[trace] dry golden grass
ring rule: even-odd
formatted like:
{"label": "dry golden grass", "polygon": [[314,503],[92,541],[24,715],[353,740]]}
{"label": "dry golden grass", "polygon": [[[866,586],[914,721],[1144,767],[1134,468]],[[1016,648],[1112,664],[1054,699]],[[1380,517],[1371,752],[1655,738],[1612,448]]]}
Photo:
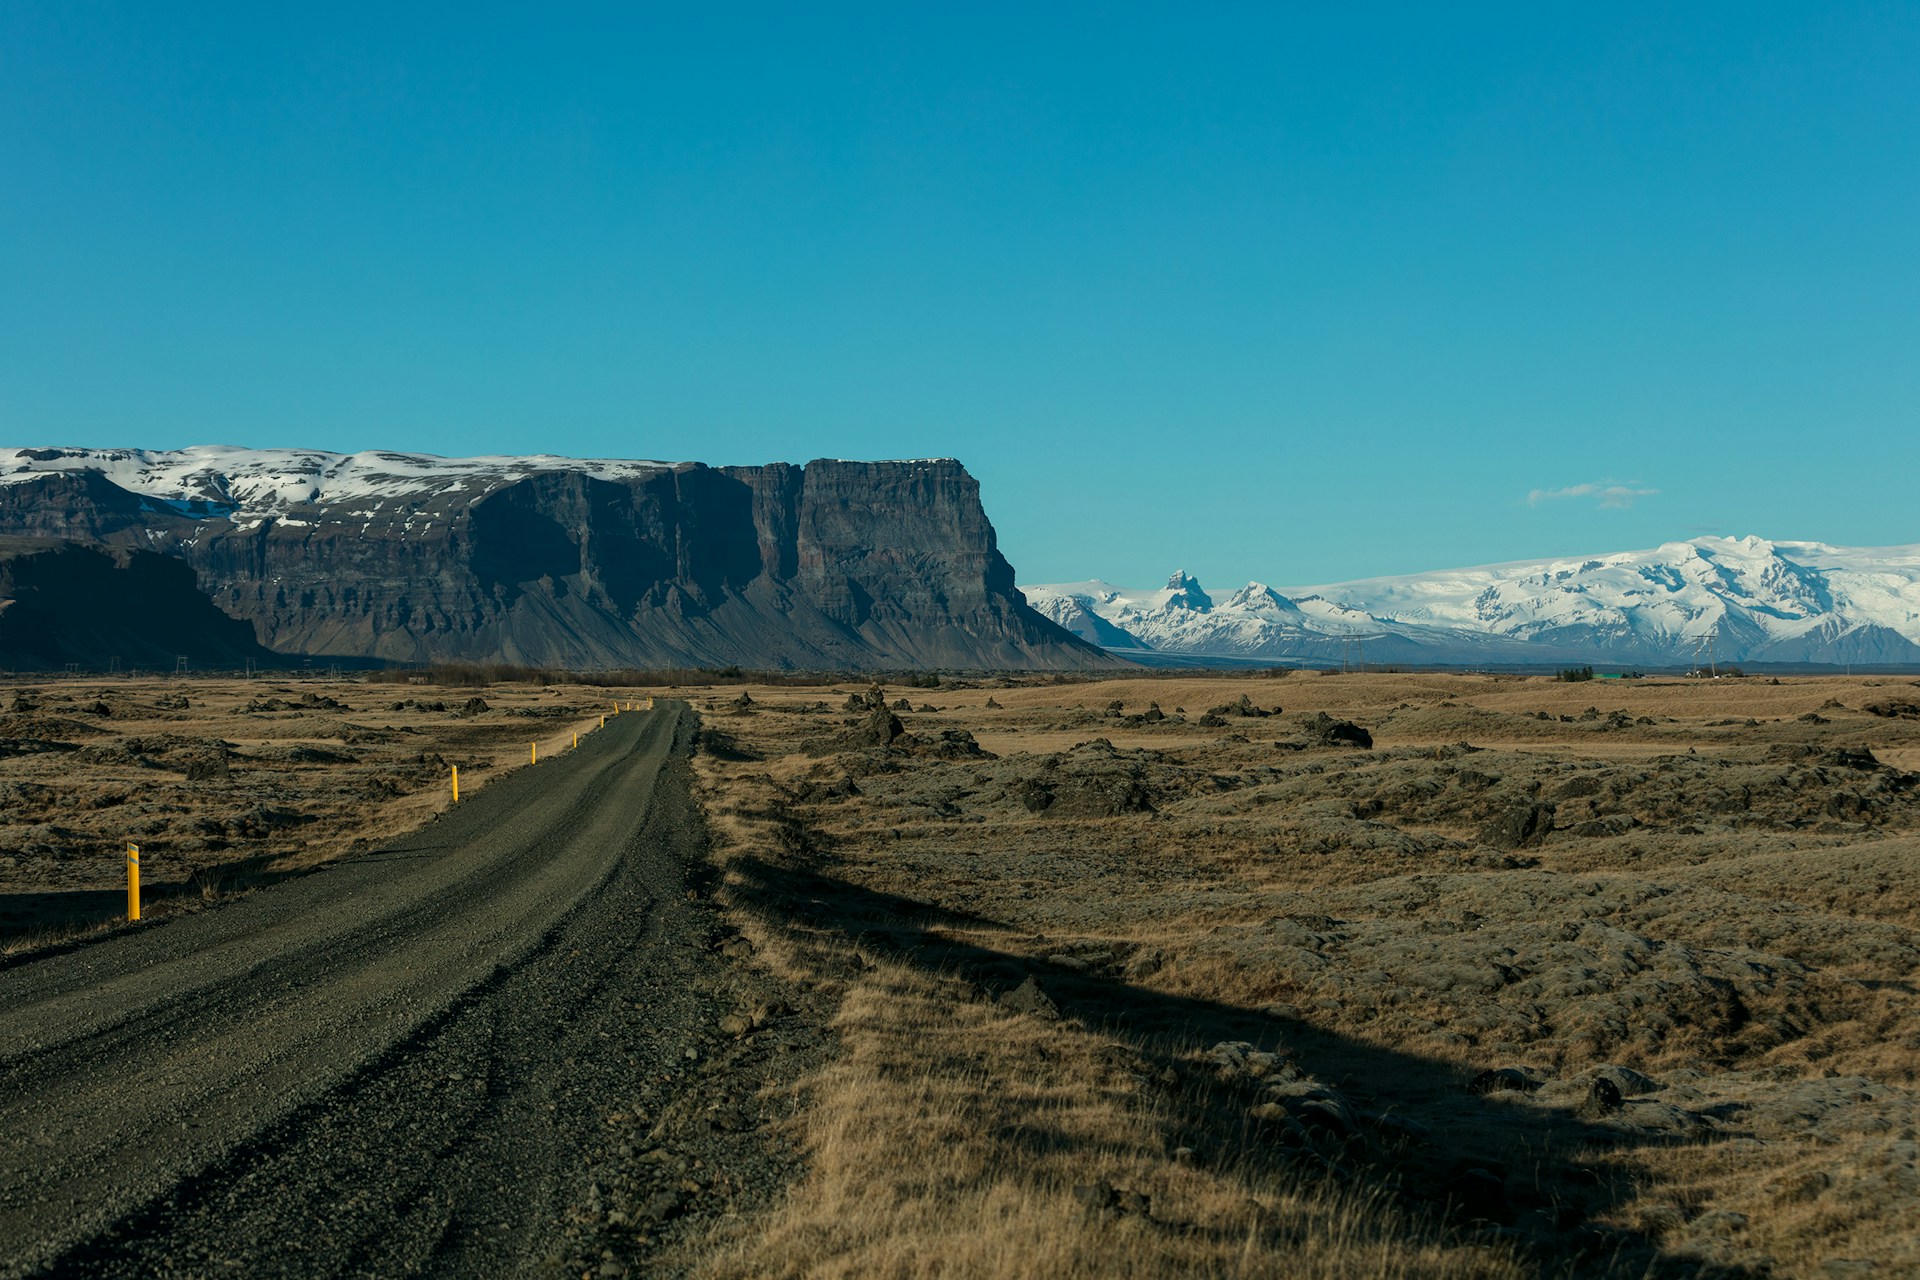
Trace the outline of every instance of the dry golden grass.
{"label": "dry golden grass", "polygon": [[[1896,770],[1920,752],[1920,723],[1863,714],[1861,705],[1911,686],[1884,678],[1560,683],[1543,678],[1296,674],[1285,679],[1176,677],[886,692],[915,736],[965,728],[999,761],[837,749],[847,692],[755,688],[744,714],[728,689],[701,702],[708,725],[730,745],[699,760],[733,912],[778,973],[838,999],[841,1057],[811,1082],[804,1129],[811,1170],[771,1223],[725,1242],[708,1267],[713,1275],[1828,1275],[1827,1263],[1920,1270],[1914,1097],[1920,1030],[1920,898],[1909,787]],[[1254,1118],[1259,1086],[1209,1056],[1218,1041],[1276,1049],[1351,1105],[1363,1131],[1350,1142],[1292,1139]],[[1032,814],[1011,799],[1021,778],[1059,781],[1088,762],[1137,773],[1152,794],[1151,812]],[[1423,808],[1477,773],[1496,793],[1558,801],[1554,830],[1514,853],[1487,847],[1481,808]],[[1315,711],[1375,727],[1375,752],[1274,750]],[[1604,1119],[1583,1114],[1588,1072],[1610,1063],[1659,1078]],[[1550,1078],[1539,1094],[1471,1094],[1464,1085],[1483,1069],[1523,1066]],[[998,1002],[1024,974],[1037,977],[1065,1015],[1051,1021]],[[1463,1165],[1493,1170],[1503,1198],[1476,1208],[1456,1194]],[[1868,747],[1895,772],[1795,763],[1837,747]],[[1199,713],[1242,696],[1285,715],[1199,727]],[[1149,1213],[1087,1209],[1076,1186],[1146,1194]],[[1640,815],[1621,833],[1583,839],[1573,827],[1611,813]],[[1152,703],[1185,723],[1144,724],[1104,715],[1114,699],[1136,714]],[[1606,786],[1564,798],[1563,780],[1584,776]],[[1403,1140],[1394,1116],[1419,1122],[1426,1136]]]}
{"label": "dry golden grass", "polygon": [[[771,1219],[720,1244],[701,1268],[710,1277],[1141,1277],[1170,1275],[1280,1277],[1516,1277],[1532,1274],[1500,1243],[1463,1237],[1390,1202],[1380,1190],[1314,1180],[1254,1152],[1179,1150],[1168,1136],[1191,1129],[1193,1113],[1216,1109],[1203,1074],[1183,1090],[1160,1079],[1154,1053],[1075,1023],[1005,1010],[959,976],[888,957],[884,948],[848,929],[857,914],[810,923],[794,906],[814,889],[806,880],[769,894],[767,860],[781,857],[783,827],[775,810],[757,808],[775,796],[702,757],[717,858],[726,870],[722,895],[765,966],[783,980],[838,996],[839,1055],[807,1084],[803,1129],[809,1172]],[[1147,1197],[1146,1212],[1092,1208],[1083,1197],[1091,1186]],[[964,947],[974,935],[954,929],[945,935]]]}
{"label": "dry golden grass", "polygon": [[[125,844],[142,846],[143,914],[152,918],[192,909],[370,846],[423,823],[450,803],[450,767],[460,765],[462,792],[471,795],[503,772],[527,764],[535,742],[546,759],[570,749],[626,691],[582,687],[494,686],[483,691],[489,710],[469,716],[460,710],[477,691],[425,685],[261,678],[250,680],[17,680],[0,689],[0,946],[13,955],[113,928],[124,914]],[[229,764],[226,777],[189,779],[190,767],[219,757]]]}
{"label": "dry golden grass", "polygon": [[[1026,1017],[1010,1018],[988,1004],[960,999],[911,966],[881,965],[849,990],[835,1023],[843,1055],[813,1083],[809,1179],[761,1234],[711,1262],[709,1274],[922,1277],[1239,1275],[1243,1276],[1488,1276],[1525,1274],[1509,1257],[1489,1248],[1450,1248],[1426,1240],[1390,1206],[1243,1170],[1204,1169],[1167,1159],[1156,1104],[1135,1085],[1117,1081],[1108,1040]],[[1152,1216],[1090,1212],[1073,1188],[1097,1182],[1149,1196]]]}

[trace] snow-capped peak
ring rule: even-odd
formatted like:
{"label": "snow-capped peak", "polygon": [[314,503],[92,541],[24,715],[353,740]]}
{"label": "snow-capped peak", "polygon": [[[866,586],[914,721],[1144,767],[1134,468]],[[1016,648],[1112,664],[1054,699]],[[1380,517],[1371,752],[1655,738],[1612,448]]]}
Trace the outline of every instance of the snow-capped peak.
{"label": "snow-capped peak", "polygon": [[1251,580],[1246,586],[1237,591],[1227,599],[1222,608],[1232,610],[1273,614],[1296,614],[1300,611],[1294,602],[1265,584]]}
{"label": "snow-capped peak", "polygon": [[1160,602],[1161,607],[1204,611],[1213,608],[1213,602],[1201,586],[1200,582],[1182,569],[1170,576]]}
{"label": "snow-capped peak", "polygon": [[1688,661],[1710,635],[1721,658],[1734,661],[1920,663],[1920,545],[1857,549],[1748,536],[1671,542],[1647,551],[1511,563],[1279,590],[1254,581],[1216,606],[1184,570],[1158,592],[1128,591],[1101,582],[1098,594],[1082,590],[1090,583],[1025,587],[1027,597],[1050,615],[1097,617],[1103,630],[1147,647],[1178,653],[1324,661],[1349,641],[1364,638],[1371,661],[1554,662],[1572,658],[1647,663]]}

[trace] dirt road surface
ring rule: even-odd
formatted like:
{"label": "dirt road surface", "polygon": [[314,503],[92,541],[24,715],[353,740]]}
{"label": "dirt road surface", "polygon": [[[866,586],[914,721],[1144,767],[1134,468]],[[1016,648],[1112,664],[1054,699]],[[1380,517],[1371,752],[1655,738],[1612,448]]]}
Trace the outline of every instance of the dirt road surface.
{"label": "dirt road surface", "polygon": [[686,882],[694,827],[683,762],[694,719],[680,703],[617,718],[564,756],[509,775],[392,846],[208,911],[0,971],[0,1275],[253,1275],[534,1274],[569,1269],[569,1235],[597,1200],[585,1153],[605,1143],[607,1104],[680,1079],[692,1090],[701,1024],[711,1017],[692,978],[713,960]]}

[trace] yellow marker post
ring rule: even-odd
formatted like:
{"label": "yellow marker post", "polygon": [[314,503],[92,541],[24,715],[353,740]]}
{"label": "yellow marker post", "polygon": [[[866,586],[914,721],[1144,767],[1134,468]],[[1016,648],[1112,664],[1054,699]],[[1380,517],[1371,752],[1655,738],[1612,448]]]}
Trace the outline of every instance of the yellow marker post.
{"label": "yellow marker post", "polygon": [[453,766],[451,772],[451,779],[452,801],[456,805],[459,801],[459,785],[458,766]]}
{"label": "yellow marker post", "polygon": [[537,764],[537,741],[530,744],[530,764]]}
{"label": "yellow marker post", "polygon": [[572,736],[572,744],[573,748],[577,749],[578,743],[578,735],[576,731]]}
{"label": "yellow marker post", "polygon": [[602,715],[600,718],[600,727],[604,729],[606,720],[606,716]]}
{"label": "yellow marker post", "polygon": [[140,917],[140,896],[139,845],[130,842],[127,847],[128,877],[128,917],[130,921],[138,921]]}

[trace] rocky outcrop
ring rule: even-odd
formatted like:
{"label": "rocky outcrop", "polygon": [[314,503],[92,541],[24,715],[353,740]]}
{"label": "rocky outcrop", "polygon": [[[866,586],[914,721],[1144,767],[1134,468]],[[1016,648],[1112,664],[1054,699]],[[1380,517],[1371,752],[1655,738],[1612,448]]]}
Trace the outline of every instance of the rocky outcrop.
{"label": "rocky outcrop", "polygon": [[141,550],[103,547],[53,539],[0,537],[0,667],[12,670],[57,670],[72,662],[97,671],[111,667],[173,670],[181,656],[193,667],[239,667],[249,660],[270,664],[276,656],[258,646],[248,625],[224,614],[196,586],[193,570],[176,558]]}
{"label": "rocky outcrop", "polygon": [[252,624],[260,642],[283,653],[412,661],[489,659],[578,668],[697,665],[843,669],[910,666],[1061,668],[1114,662],[1026,607],[980,502],[977,482],[954,460],[712,468],[697,464],[578,464],[559,459],[444,460],[395,455],[296,455],[313,473],[232,476],[240,451],[216,451],[206,468],[186,469],[179,454],[25,449],[0,490],[0,529],[160,550],[187,560],[221,609]]}

